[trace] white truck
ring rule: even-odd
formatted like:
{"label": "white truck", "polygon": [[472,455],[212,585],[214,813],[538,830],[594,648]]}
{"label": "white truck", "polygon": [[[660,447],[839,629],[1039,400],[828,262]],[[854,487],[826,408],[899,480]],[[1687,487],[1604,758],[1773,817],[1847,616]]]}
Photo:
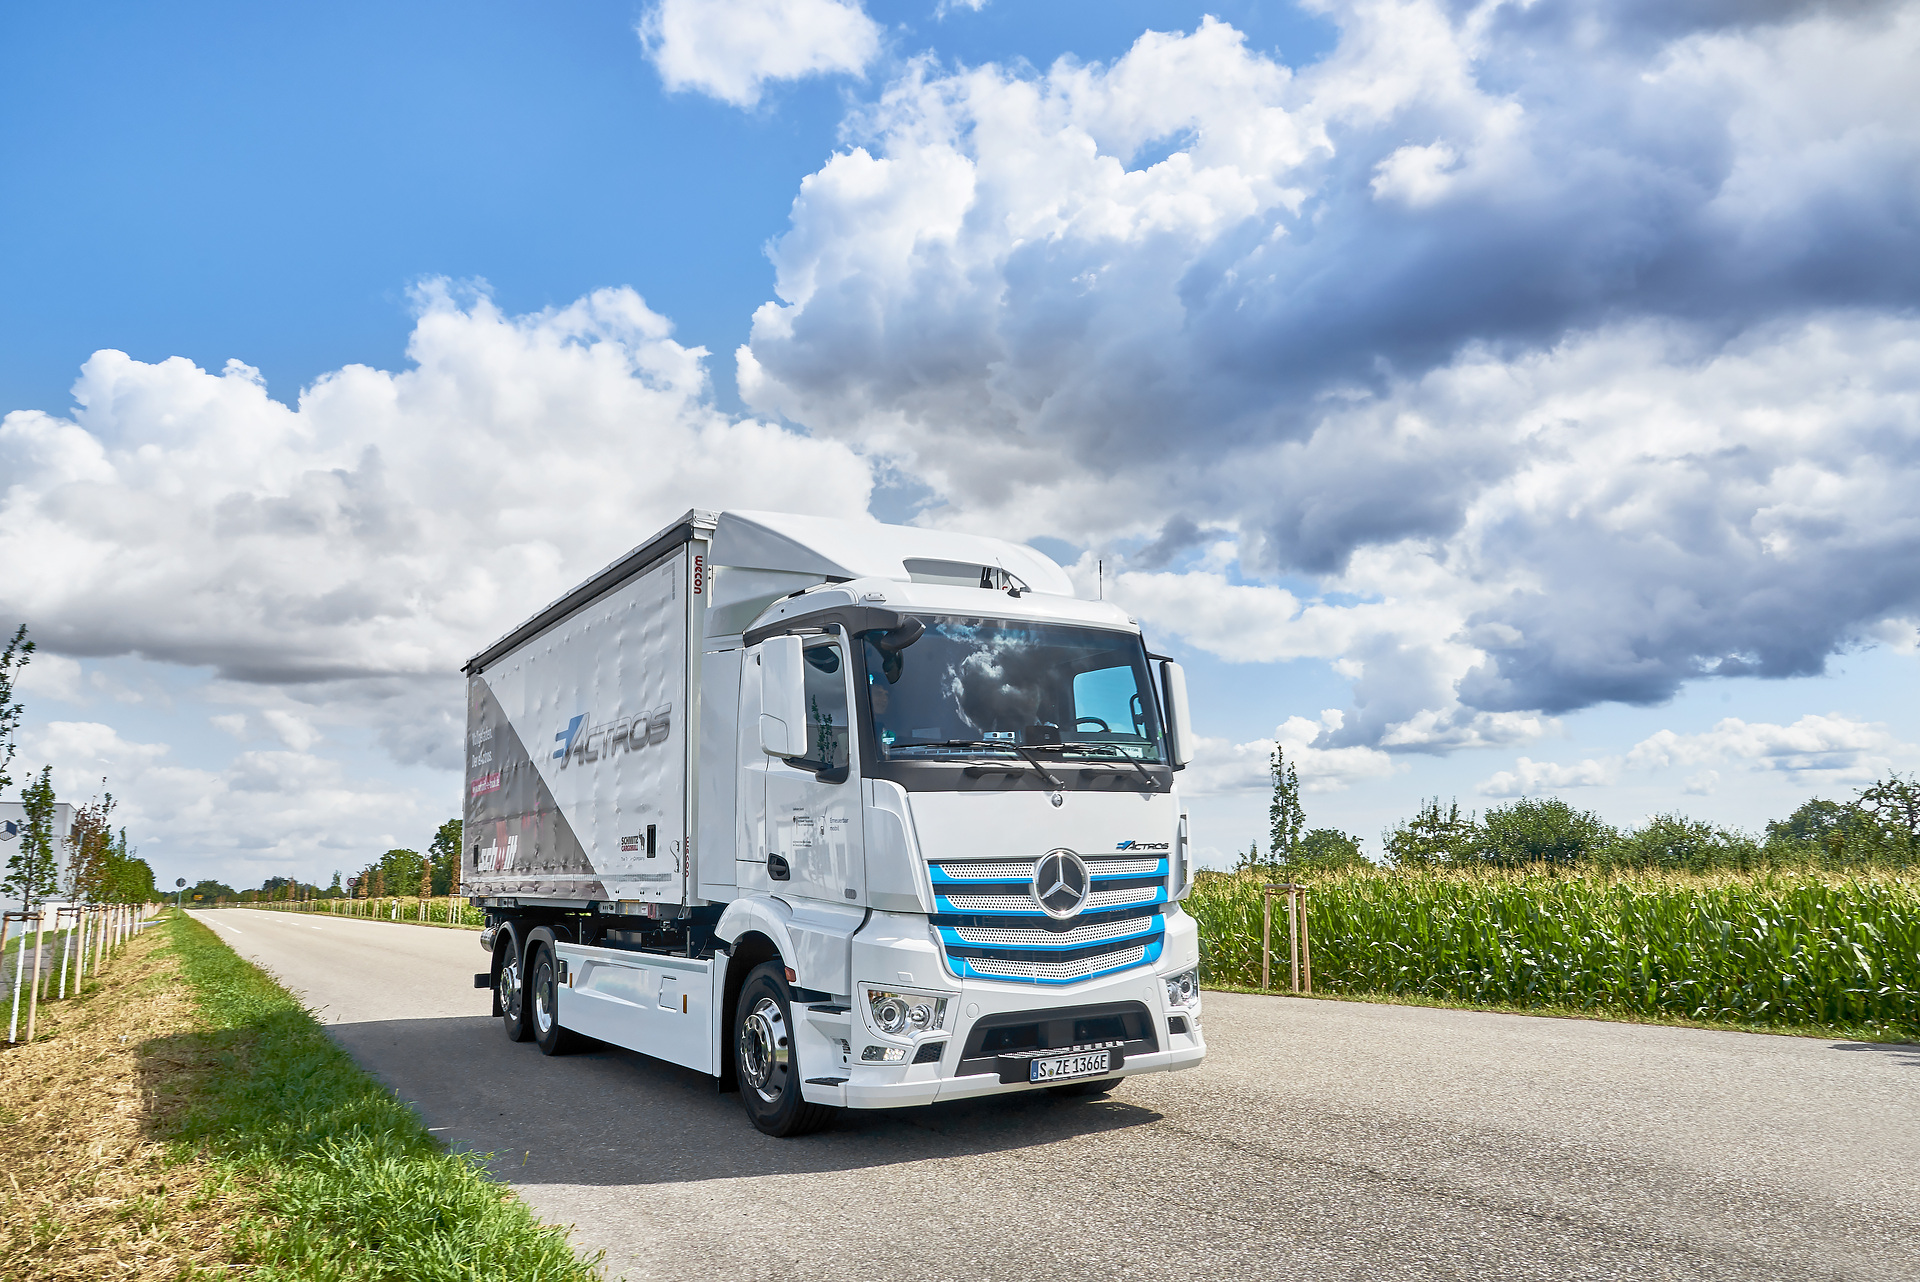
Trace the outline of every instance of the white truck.
{"label": "white truck", "polygon": [[1136,623],[1114,604],[1077,598],[1066,572],[1032,548],[989,538],[772,513],[691,511],[470,660],[462,893],[485,910],[491,969],[478,974],[509,1037],[557,1055],[586,1037],[687,1066],[736,1089],[754,1126],[779,1137],[815,1130],[841,1108],[897,1107],[1014,1091],[1103,1092],[1123,1075],[1191,1067],[1204,1057],[1196,926],[1178,905],[1189,887],[1187,824],[1173,783],[1193,745],[1181,668],[1148,652]]}

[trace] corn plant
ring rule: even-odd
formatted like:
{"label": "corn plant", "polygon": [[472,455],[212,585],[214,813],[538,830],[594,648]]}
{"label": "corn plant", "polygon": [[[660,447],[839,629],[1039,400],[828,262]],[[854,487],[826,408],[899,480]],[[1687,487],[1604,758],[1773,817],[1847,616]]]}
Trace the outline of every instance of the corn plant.
{"label": "corn plant", "polygon": [[[1900,877],[1600,878],[1576,875],[1356,871],[1317,878],[1308,901],[1315,987],[1337,993],[1413,996],[1475,1004],[1556,1007],[1762,1025],[1821,1025],[1920,1035],[1920,882]],[[1260,978],[1262,881],[1254,876],[1202,877],[1186,905],[1200,924],[1204,974],[1210,982],[1254,987]]]}

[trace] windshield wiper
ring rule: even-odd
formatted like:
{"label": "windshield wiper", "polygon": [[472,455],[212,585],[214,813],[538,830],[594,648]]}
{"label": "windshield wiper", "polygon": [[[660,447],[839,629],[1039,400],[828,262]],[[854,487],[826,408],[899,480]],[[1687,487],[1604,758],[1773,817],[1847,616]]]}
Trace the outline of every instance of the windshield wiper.
{"label": "windshield wiper", "polygon": [[1016,753],[1037,771],[1048,784],[1055,788],[1064,788],[1064,783],[1047,770],[1043,763],[1029,752],[1027,747],[1008,741],[964,740],[947,740],[934,742],[921,741],[898,746],[907,747],[963,748],[982,749]]}
{"label": "windshield wiper", "polygon": [[1083,741],[1065,741],[1058,747],[1063,751],[1068,748],[1084,749],[1112,754],[1134,768],[1146,782],[1150,790],[1158,790],[1158,781],[1139,760],[1123,752],[1118,745]]}

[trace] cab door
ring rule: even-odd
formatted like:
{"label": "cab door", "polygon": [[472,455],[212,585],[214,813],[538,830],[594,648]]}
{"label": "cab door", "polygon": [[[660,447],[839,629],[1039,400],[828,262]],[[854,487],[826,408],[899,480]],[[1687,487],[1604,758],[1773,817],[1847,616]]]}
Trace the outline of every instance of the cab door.
{"label": "cab door", "polygon": [[765,815],[769,854],[776,855],[768,889],[773,893],[849,905],[865,905],[865,869],[856,741],[851,722],[852,695],[850,655],[838,636],[814,636],[804,640],[804,686],[808,718],[808,755],[803,758],[767,758],[765,770]]}

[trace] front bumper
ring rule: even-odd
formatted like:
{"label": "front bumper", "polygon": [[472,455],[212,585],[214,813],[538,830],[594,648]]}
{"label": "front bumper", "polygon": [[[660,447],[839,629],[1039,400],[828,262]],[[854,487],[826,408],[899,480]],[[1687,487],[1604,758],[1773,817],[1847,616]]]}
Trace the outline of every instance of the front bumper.
{"label": "front bumper", "polygon": [[[803,1085],[803,1097],[812,1102],[855,1108],[903,1107],[1039,1089],[1044,1083],[1003,1079],[1006,1060],[996,1061],[975,1047],[973,1057],[961,1063],[976,1024],[1005,1024],[1027,1013],[1058,1018],[1078,1012],[1144,1008],[1152,1046],[1131,1040],[1113,1077],[1178,1070],[1199,1065],[1205,1054],[1201,1004],[1170,1008],[1163,978],[1198,965],[1197,934],[1193,920],[1176,910],[1168,916],[1166,948],[1154,964],[1068,986],[1036,991],[1033,985],[974,979],[954,980],[944,971],[924,919],[903,915],[861,932],[855,939],[854,969],[874,987],[900,987],[947,996],[953,1013],[948,1028],[910,1040],[885,1037],[867,1023],[864,998],[856,992],[845,1033],[847,1054],[833,1081],[812,1075]],[[869,1045],[906,1047],[909,1063],[863,1063],[861,1053]],[[920,1046],[941,1042],[938,1059],[915,1064]],[[1069,1048],[1049,1041],[1046,1048],[1069,1054]]]}

